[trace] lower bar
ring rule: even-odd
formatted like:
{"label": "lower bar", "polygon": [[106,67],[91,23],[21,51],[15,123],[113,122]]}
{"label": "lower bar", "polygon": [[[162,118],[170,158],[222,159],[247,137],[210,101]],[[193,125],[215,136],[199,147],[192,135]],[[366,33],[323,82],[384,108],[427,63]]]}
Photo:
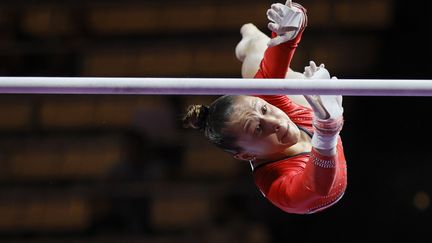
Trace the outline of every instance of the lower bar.
{"label": "lower bar", "polygon": [[0,77],[0,93],[7,94],[125,94],[180,95],[213,95],[236,94],[284,94],[309,95],[313,94],[355,96],[432,96],[432,80],[351,79],[313,79],[253,79],[231,78],[138,78],[116,77]]}

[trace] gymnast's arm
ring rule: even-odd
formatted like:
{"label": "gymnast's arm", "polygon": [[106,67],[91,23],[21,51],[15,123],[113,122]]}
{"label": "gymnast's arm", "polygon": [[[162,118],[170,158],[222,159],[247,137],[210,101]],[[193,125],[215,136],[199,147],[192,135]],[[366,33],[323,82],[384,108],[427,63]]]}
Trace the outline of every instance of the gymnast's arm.
{"label": "gymnast's arm", "polygon": [[[241,68],[241,74],[243,78],[253,78],[259,69],[262,60],[265,52],[268,47],[267,43],[269,42],[270,38],[256,27],[253,23],[247,23],[242,26],[240,30],[242,37],[241,41],[237,44],[235,50],[235,54],[238,60],[242,63]],[[311,108],[309,104],[306,100],[302,95],[288,95],[289,99],[290,99],[295,103],[300,105],[304,107]],[[285,76],[286,79],[304,79],[303,73],[295,71],[288,67],[288,70]]]}
{"label": "gymnast's arm", "polygon": [[[254,78],[284,78],[290,65],[292,58],[299,43],[304,29],[304,27],[298,34],[295,39],[266,49],[263,59],[261,60],[260,67]],[[277,35],[273,31],[272,38],[275,38]]]}
{"label": "gymnast's arm", "polygon": [[[296,49],[301,39],[304,30],[307,24],[307,20],[306,9],[299,4],[287,2],[287,5],[277,4],[273,4],[271,9],[267,12],[268,18],[272,21],[269,25],[269,29],[272,30],[272,39],[269,39],[266,35],[261,32],[252,24],[247,24],[242,27],[241,32],[243,36],[243,40],[236,46],[236,54],[239,60],[243,60],[242,71],[243,76],[251,71],[258,69],[253,78],[304,78],[303,74],[295,72],[290,69],[290,64]],[[289,95],[288,97],[295,103],[311,109],[309,104],[302,95]],[[282,17],[286,20],[273,22],[273,20],[281,16],[274,16],[275,13],[282,12],[281,8],[284,8],[286,15]],[[261,56],[260,52],[264,54],[258,66],[257,58]],[[285,33],[283,32],[289,28],[294,28],[291,26],[297,26],[294,30],[290,30]],[[266,96],[269,99],[277,97]],[[254,68],[255,64],[258,67]]]}
{"label": "gymnast's arm", "polygon": [[[254,77],[255,78],[285,78],[288,69],[296,49],[301,39],[303,33],[307,24],[307,20],[306,9],[298,4],[287,2],[287,5],[277,4],[273,4],[271,9],[268,10],[267,15],[271,23],[269,23],[269,29],[272,30],[272,38],[268,43],[268,47],[265,51],[264,56],[261,61],[260,67]],[[248,36],[254,35],[258,38],[263,39],[264,34],[258,31],[255,26],[250,24],[242,27],[242,34]],[[288,104],[292,104],[291,100],[285,95],[264,95],[266,96],[259,96],[275,106],[281,103],[272,101],[287,100]],[[272,20],[279,16],[274,15],[281,11],[280,8],[284,8],[286,15],[281,18],[288,21]],[[303,96],[301,99],[294,97],[299,104],[304,106],[310,108],[309,104],[305,100]],[[293,30],[289,30],[286,34],[282,31],[286,30],[283,26],[287,26],[285,28],[292,28],[292,26],[298,26]],[[240,47],[238,46],[236,50],[237,51],[242,49],[241,44],[243,43],[239,43]],[[255,40],[261,47],[264,43]],[[281,42],[281,38],[285,38],[286,42]],[[245,56],[245,61],[247,61],[248,56]],[[248,54],[254,53],[251,50]],[[290,35],[287,39],[286,35]]]}
{"label": "gymnast's arm", "polygon": [[[268,43],[271,38],[257,28],[254,24],[248,23],[243,25],[240,29],[240,31],[242,38],[235,48],[235,54],[237,58],[241,63],[241,72],[242,78],[253,78],[259,69],[260,64],[264,56],[265,51],[268,47],[267,43]],[[285,76],[288,79],[303,79],[304,77],[303,73],[292,70],[290,66]]]}
{"label": "gymnast's arm", "polygon": [[267,12],[267,16],[270,21],[268,27],[272,32],[272,37],[268,43],[268,47],[260,64],[260,68],[253,78],[284,78],[288,70],[295,51],[300,41],[305,28],[307,24],[307,20],[306,9],[298,4],[294,4],[289,0],[288,0],[285,6],[279,3],[273,4]]}
{"label": "gymnast's arm", "polygon": [[269,200],[282,209],[288,212],[301,214],[314,212],[322,210],[336,203],[342,196],[346,188],[347,181],[346,162],[341,139],[339,133],[342,128],[343,122],[341,100],[336,96],[328,96],[329,99],[325,98],[313,101],[318,103],[313,105],[322,105],[328,114],[326,117],[320,117],[315,114],[313,120],[314,134],[312,138],[312,150],[306,162],[298,161],[300,158],[294,157],[289,159],[279,166],[269,166],[259,169],[255,173],[255,177],[258,185]]}
{"label": "gymnast's arm", "polygon": [[[305,95],[305,97],[312,107],[314,116],[312,122],[314,132],[311,143],[312,147],[312,152],[309,164],[314,166],[306,166],[305,172],[308,170],[313,170],[312,174],[314,174],[322,178],[315,186],[324,192],[329,192],[332,186],[338,172],[339,163],[338,153],[341,153],[342,146],[337,146],[341,141],[339,134],[342,129],[344,121],[343,118],[342,95]],[[317,66],[312,60],[309,66],[305,67],[305,76],[310,79],[330,79],[330,75],[327,69],[325,69],[324,64]]]}

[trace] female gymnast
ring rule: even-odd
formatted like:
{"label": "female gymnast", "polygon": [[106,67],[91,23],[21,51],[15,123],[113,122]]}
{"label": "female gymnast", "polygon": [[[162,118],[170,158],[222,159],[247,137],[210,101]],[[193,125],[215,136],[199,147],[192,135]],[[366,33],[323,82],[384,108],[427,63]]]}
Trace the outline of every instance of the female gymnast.
{"label": "female gymnast", "polygon": [[[233,155],[236,159],[250,162],[255,183],[264,196],[276,206],[287,213],[308,214],[321,211],[335,204],[343,195],[347,185],[346,162],[341,139],[339,134],[343,126],[343,117],[342,96],[322,96],[316,95],[304,96],[309,106],[299,105],[285,95],[226,95],[218,98],[208,106],[204,105],[191,105],[183,118],[184,126],[201,130],[211,142]],[[292,58],[307,23],[306,9],[299,5],[288,0],[285,5],[280,3],[272,4],[267,13],[269,21],[268,27],[272,32],[272,37],[269,41],[254,78],[285,78]],[[324,65],[317,66],[313,61],[305,68],[304,78],[317,79],[329,79],[330,75]],[[243,59],[243,66],[248,65]],[[247,68],[253,68],[254,64]]]}

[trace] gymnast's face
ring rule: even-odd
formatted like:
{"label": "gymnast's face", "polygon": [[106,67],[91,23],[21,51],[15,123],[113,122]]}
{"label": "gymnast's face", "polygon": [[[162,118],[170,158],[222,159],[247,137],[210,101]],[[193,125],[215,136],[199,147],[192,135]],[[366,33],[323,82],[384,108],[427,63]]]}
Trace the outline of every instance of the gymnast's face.
{"label": "gymnast's face", "polygon": [[268,159],[277,158],[284,155],[284,152],[290,147],[298,142],[300,138],[300,132],[297,126],[291,120],[286,113],[262,99],[257,97],[249,96],[240,96],[236,101],[234,108],[236,112],[232,115],[227,129],[236,135],[238,144],[243,150],[234,156],[239,160]]}

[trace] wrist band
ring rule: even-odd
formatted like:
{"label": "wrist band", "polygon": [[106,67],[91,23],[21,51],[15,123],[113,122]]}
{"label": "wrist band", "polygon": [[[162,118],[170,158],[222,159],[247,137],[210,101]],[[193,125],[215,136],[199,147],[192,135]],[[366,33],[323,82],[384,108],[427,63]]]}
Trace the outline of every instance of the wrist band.
{"label": "wrist band", "polygon": [[323,158],[323,156],[319,155],[319,153],[314,150],[312,150],[312,161],[314,165],[324,168],[335,168],[336,166],[336,161],[333,159],[327,158]]}
{"label": "wrist band", "polygon": [[319,132],[322,135],[332,135],[336,134],[342,129],[344,122],[343,116],[341,116],[337,118],[327,119],[325,120],[314,117],[313,124],[315,131]]}
{"label": "wrist band", "polygon": [[334,160],[325,160],[314,157],[313,160],[313,164],[320,167],[325,168],[335,168],[336,166],[336,164]]}
{"label": "wrist band", "polygon": [[340,132],[343,126],[344,121],[342,116],[336,119],[332,119],[322,120],[315,117],[313,121],[314,133],[313,137],[311,142],[313,147],[326,150],[334,148],[337,144],[339,132]]}

